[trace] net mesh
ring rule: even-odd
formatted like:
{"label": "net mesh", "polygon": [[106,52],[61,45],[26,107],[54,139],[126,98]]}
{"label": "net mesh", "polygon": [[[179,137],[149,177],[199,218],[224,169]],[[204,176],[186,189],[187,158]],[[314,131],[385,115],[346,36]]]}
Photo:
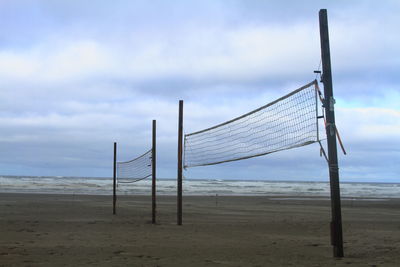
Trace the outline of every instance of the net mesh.
{"label": "net mesh", "polygon": [[279,151],[310,144],[318,141],[317,105],[316,80],[268,104],[241,116],[226,122],[204,130],[185,135],[184,144],[184,168],[190,167],[209,165],[244,159],[263,155]]}
{"label": "net mesh", "polygon": [[116,166],[117,168],[117,183],[133,183],[147,178],[152,175],[152,151],[151,149],[139,157],[132,160],[124,162],[117,162]]}

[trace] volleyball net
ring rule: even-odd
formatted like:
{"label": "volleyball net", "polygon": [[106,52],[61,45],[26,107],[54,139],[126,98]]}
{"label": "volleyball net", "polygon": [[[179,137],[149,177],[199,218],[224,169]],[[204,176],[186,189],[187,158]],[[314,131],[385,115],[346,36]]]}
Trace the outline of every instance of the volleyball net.
{"label": "volleyball net", "polygon": [[117,183],[132,183],[140,181],[152,176],[152,148],[143,154],[131,160],[122,162],[116,162],[116,173]]}
{"label": "volleyball net", "polygon": [[319,141],[318,122],[317,81],[315,80],[274,101],[243,115],[212,127],[199,131],[184,135],[184,151],[183,166],[184,168],[217,164],[260,156],[275,152],[308,145]]}

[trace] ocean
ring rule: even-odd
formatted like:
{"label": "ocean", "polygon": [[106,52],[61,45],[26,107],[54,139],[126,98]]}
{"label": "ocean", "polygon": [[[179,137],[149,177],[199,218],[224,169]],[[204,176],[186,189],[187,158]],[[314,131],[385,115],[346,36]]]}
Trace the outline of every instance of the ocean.
{"label": "ocean", "polygon": [[[268,181],[240,180],[211,180],[185,179],[183,182],[183,195],[205,195],[213,196],[217,195],[256,196],[329,197],[330,193],[329,182]],[[52,194],[77,194],[100,195],[111,195],[113,188],[112,178],[74,177],[67,177],[13,176],[0,176],[0,193],[29,193]],[[341,182],[341,194],[343,198],[378,198],[383,199],[400,197],[400,184],[390,183],[345,183]],[[126,184],[119,184],[117,190],[117,195],[143,195],[150,194],[151,190],[151,178],[134,183]],[[172,179],[157,179],[157,195],[176,195],[176,180]]]}

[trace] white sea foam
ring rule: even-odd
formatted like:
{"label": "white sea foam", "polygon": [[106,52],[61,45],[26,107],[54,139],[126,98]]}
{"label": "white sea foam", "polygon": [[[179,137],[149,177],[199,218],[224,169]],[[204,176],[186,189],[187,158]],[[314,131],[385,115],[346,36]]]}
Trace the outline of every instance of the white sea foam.
{"label": "white sea foam", "polygon": [[[329,197],[330,190],[329,183],[325,182],[259,181],[254,181],[236,180],[232,181],[226,180],[191,180],[185,179],[183,182],[184,195],[243,195],[276,196],[323,197]],[[89,194],[108,195],[112,194],[112,178],[73,177],[38,177],[26,176],[22,177],[12,176],[0,176],[0,192],[39,193],[74,194]],[[341,195],[346,198],[398,198],[400,195],[400,184],[370,183],[341,183]],[[147,179],[136,183],[128,184],[120,184],[117,189],[118,195],[146,195],[151,193],[151,179]],[[161,195],[176,195],[176,189],[177,185],[176,180],[168,179],[159,179],[157,182],[157,193]]]}

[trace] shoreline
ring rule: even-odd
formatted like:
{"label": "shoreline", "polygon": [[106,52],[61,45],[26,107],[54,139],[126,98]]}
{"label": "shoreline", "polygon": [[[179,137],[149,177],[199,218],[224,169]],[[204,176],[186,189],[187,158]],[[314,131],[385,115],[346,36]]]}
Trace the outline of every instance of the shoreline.
{"label": "shoreline", "polygon": [[[308,180],[299,180],[263,179],[262,178],[258,179],[231,179],[209,178],[184,178],[188,181],[201,181],[224,182],[239,182],[243,181],[248,182],[254,182],[283,183],[281,182],[290,183],[325,183],[330,184],[329,180],[324,179]],[[63,179],[80,179],[85,178],[92,179],[107,180],[112,181],[113,177],[107,177],[85,176],[40,176],[20,175],[16,175],[0,174],[0,178],[35,178],[44,179],[48,178]],[[340,183],[349,184],[381,184],[396,185],[400,185],[400,182],[368,181],[357,181],[361,179],[361,178],[352,181],[346,180],[341,180]],[[176,182],[176,178],[157,178],[157,181],[163,182],[168,181],[172,181]]]}
{"label": "shoreline", "polygon": [[143,266],[350,266],[395,266],[400,260],[399,250],[400,246],[399,224],[400,220],[400,199],[392,199],[388,201],[342,201],[345,259],[333,259],[329,236],[330,202],[316,198],[283,200],[279,197],[255,196],[183,196],[183,226],[176,226],[176,196],[158,196],[157,205],[157,225],[151,225],[151,196],[137,196],[121,195],[117,201],[117,214],[112,216],[112,195],[20,194],[0,193],[0,266]]}
{"label": "shoreline", "polygon": [[[184,195],[204,196],[217,195],[254,196],[269,196],[274,197],[279,196],[286,197],[284,196],[314,197],[329,198],[330,194],[330,190],[329,183],[325,182],[324,183],[318,182],[277,181],[217,180],[199,180],[191,179],[183,181]],[[108,195],[112,194],[112,183],[103,179],[89,178],[82,177],[78,178],[57,178],[53,177],[41,178],[32,177],[23,179],[17,178],[0,177],[0,192],[9,193],[68,194]],[[341,195],[343,199],[350,198],[398,198],[400,193],[400,186],[395,184],[369,183],[341,183]],[[151,184],[151,180],[145,180],[140,182],[132,184],[125,184],[117,189],[117,195],[145,195],[150,194]],[[176,195],[176,181],[170,180],[159,179],[157,185],[157,195]]]}
{"label": "shoreline", "polygon": [[[183,193],[183,197],[219,197],[223,198],[228,197],[240,197],[269,198],[272,200],[303,200],[316,201],[314,200],[329,201],[331,196],[319,195],[313,195],[301,194],[297,195],[291,194],[228,194],[187,194]],[[21,195],[34,196],[38,195],[55,196],[77,196],[100,197],[112,197],[112,194],[101,194],[79,193],[73,193],[69,192],[65,193],[45,192],[28,192],[6,191],[0,191],[0,195]],[[341,196],[341,201],[400,201],[400,197],[392,198],[394,197],[383,197],[345,196]],[[147,197],[151,196],[150,193],[146,194],[130,194],[117,194],[117,197]],[[176,197],[176,194],[157,194],[157,197]]]}

